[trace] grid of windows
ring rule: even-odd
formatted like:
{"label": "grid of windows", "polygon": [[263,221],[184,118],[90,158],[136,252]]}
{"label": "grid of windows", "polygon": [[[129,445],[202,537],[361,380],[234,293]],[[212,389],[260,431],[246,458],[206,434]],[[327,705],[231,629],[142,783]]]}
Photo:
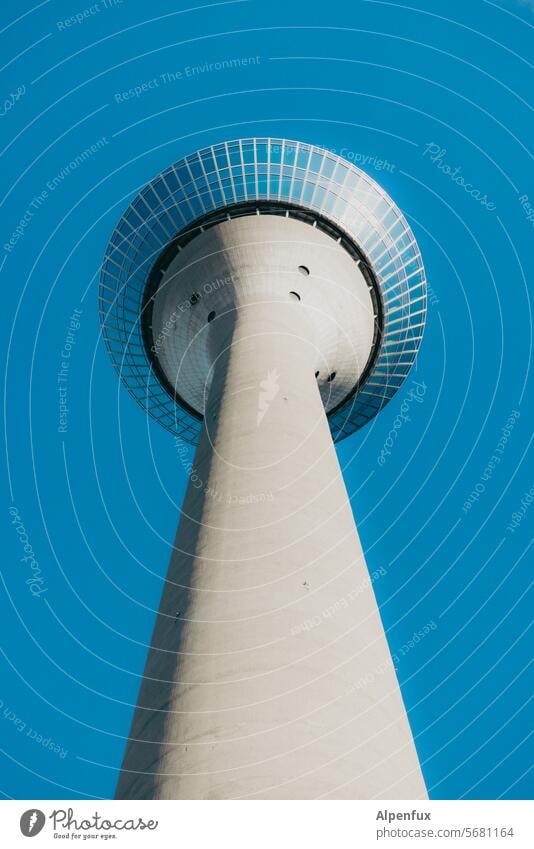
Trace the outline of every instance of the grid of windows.
{"label": "grid of windows", "polygon": [[149,274],[158,255],[175,236],[208,212],[243,201],[276,200],[307,207],[332,221],[349,235],[371,262],[380,287],[384,312],[384,329],[377,358],[362,388],[329,418],[333,439],[338,441],[364,425],[390,400],[405,378],[415,358],[424,327],[426,310],[426,285],[423,264],[414,236],[402,213],[376,182],[355,166],[328,151],[304,143],[272,138],[257,138],[220,143],[191,154],[163,171],[135,198],[121,218],[111,238],[102,265],[100,292],[100,316],[106,348],[120,377],[139,404],[166,428],[195,444],[201,423],[175,402],[159,384],[144,349],[140,322],[144,291]]}

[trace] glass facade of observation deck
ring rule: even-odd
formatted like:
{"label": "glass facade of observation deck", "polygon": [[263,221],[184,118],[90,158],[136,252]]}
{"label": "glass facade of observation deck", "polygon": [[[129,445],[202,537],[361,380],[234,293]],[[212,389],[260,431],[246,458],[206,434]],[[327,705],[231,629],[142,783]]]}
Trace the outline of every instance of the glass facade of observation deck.
{"label": "glass facade of observation deck", "polygon": [[100,307],[103,338],[118,375],[139,404],[163,426],[190,442],[196,443],[202,422],[177,404],[158,381],[144,347],[141,324],[144,292],[150,272],[161,251],[180,233],[206,214],[238,203],[265,200],[305,207],[329,220],[346,233],[368,259],[378,283],[383,310],[383,328],[376,360],[358,392],[328,417],[333,438],[338,441],[366,424],[393,396],[413,364],[422,335],[426,310],[426,286],[423,264],[413,233],[396,205],[373,179],[354,165],[327,150],[299,142],[275,139],[244,139],[221,143],[195,152],[166,169],[139,193],[119,221],[108,245],[101,272]]}

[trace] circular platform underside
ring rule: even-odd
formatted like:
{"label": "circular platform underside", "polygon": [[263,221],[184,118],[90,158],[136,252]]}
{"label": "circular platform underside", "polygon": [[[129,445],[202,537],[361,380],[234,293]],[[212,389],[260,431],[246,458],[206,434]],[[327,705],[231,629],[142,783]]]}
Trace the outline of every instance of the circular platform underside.
{"label": "circular platform underside", "polygon": [[[310,370],[315,374],[326,411],[331,412],[353,394],[373,355],[378,337],[375,328],[378,320],[368,280],[363,275],[358,262],[331,236],[311,225],[287,216],[248,214],[227,220],[199,233],[176,253],[165,269],[154,268],[160,280],[149,304],[145,305],[147,347],[164,383],[177,401],[202,417],[212,380],[214,362],[224,346],[231,344],[233,326],[243,311],[276,305],[284,327],[289,326],[306,351]],[[272,340],[274,346],[278,341],[275,333]]]}

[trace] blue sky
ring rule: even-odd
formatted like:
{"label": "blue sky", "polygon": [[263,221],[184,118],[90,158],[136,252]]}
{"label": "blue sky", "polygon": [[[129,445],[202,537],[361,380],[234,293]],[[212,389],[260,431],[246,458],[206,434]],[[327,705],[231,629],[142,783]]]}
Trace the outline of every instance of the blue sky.
{"label": "blue sky", "polygon": [[[34,6],[22,0],[2,8],[2,206],[1,268],[5,333],[4,500],[1,623],[0,745],[3,753],[0,790],[14,799],[112,797],[187,478],[172,437],[146,418],[118,384],[100,342],[96,299],[99,267],[110,232],[133,194],[164,167],[197,147],[240,136],[284,136],[323,145],[359,164],[384,186],[407,216],[421,247],[431,291],[427,328],[415,369],[392,403],[371,424],[341,444],[338,451],[370,570],[386,570],[374,585],[431,798],[525,798],[532,794],[528,663],[531,655],[529,580],[533,482],[531,457],[531,305],[528,294],[534,209],[529,142],[532,4],[513,0],[393,3],[362,0],[330,4],[237,2],[188,4],[168,0],[80,3],[48,1]],[[397,412],[417,382],[425,387],[420,403],[413,403],[385,463],[379,463]],[[67,345],[65,432],[58,432],[60,396],[57,383]],[[209,69],[222,60],[238,60],[231,69]],[[418,630],[426,635],[407,649]]]}

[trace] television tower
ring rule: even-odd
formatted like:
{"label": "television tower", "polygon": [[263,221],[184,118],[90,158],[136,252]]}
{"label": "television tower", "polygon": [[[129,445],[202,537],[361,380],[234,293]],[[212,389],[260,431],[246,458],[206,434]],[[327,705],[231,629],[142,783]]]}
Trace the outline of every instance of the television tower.
{"label": "television tower", "polygon": [[364,425],[391,399],[411,368],[422,336],[426,310],[424,269],[416,241],[403,215],[380,186],[359,168],[322,148],[283,139],[243,139],[203,148],[166,169],[140,192],[117,224],[103,262],[100,293],[102,331],[109,354],[124,384],[142,407],[185,444],[197,445],[180,521],[117,788],[117,799],[307,799],[426,799],[426,789],[334,445]]}

